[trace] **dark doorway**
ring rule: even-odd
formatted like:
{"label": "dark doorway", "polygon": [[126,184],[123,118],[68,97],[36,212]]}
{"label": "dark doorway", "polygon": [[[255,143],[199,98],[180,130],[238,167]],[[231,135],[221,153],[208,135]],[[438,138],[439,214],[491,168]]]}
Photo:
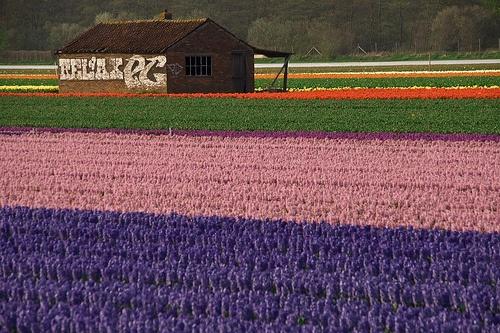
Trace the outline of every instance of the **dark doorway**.
{"label": "dark doorway", "polygon": [[233,76],[233,92],[247,92],[247,73],[246,58],[246,54],[242,52],[232,52]]}

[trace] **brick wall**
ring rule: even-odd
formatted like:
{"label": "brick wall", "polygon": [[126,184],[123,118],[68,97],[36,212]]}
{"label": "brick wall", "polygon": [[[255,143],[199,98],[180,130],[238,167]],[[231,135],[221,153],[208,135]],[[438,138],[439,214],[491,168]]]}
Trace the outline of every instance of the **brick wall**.
{"label": "brick wall", "polygon": [[[178,64],[182,66],[183,70],[178,76],[167,70],[168,93],[193,92],[235,92],[233,80],[233,65],[232,52],[237,51],[243,52],[246,58],[246,81],[247,91],[254,91],[254,63],[253,50],[249,47],[215,24],[210,22],[204,25],[172,47],[167,52],[167,64]],[[206,55],[212,57],[212,76],[208,77],[201,77],[187,76],[185,72],[185,56]]]}

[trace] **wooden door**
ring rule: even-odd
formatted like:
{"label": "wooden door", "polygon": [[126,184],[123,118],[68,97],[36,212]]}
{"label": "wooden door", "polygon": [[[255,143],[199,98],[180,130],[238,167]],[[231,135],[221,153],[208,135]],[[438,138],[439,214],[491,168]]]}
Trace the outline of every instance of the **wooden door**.
{"label": "wooden door", "polygon": [[247,73],[246,58],[246,54],[241,52],[234,52],[232,54],[233,74],[232,78],[233,82],[233,92],[247,92]]}

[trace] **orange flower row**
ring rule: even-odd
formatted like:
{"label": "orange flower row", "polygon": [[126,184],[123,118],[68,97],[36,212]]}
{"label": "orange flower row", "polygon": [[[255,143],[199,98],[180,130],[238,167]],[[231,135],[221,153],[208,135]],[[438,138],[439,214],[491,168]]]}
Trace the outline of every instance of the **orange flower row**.
{"label": "orange flower row", "polygon": [[19,79],[40,80],[47,80],[58,79],[58,76],[54,74],[0,74],[0,79]]}
{"label": "orange flower row", "polygon": [[496,99],[500,98],[500,88],[461,88],[457,89],[443,88],[363,88],[361,89],[346,89],[336,90],[314,91],[276,92],[236,93],[191,93],[177,94],[155,93],[45,93],[41,92],[29,93],[0,92],[0,96],[15,96],[26,97],[30,96],[43,97],[140,97],[203,98],[229,98],[252,99],[295,99],[299,100],[316,99],[352,100],[369,99]]}

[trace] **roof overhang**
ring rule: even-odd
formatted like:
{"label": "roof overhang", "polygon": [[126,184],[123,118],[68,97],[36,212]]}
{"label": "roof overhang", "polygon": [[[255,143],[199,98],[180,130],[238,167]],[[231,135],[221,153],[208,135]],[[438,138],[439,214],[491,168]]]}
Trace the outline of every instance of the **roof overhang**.
{"label": "roof overhang", "polygon": [[254,53],[259,55],[263,55],[270,58],[284,58],[289,57],[294,54],[290,52],[286,52],[270,50],[261,49],[256,47],[252,47],[254,51]]}

